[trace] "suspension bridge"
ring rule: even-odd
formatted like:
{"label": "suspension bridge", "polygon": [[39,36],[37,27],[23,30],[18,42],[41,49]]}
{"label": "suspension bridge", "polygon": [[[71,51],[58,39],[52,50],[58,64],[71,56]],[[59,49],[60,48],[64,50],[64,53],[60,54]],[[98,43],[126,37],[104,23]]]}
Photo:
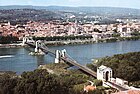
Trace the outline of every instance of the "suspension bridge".
{"label": "suspension bridge", "polygon": [[39,49],[45,53],[48,54],[46,53],[50,53],[54,55],[55,57],[55,63],[59,63],[60,60],[62,60],[77,67],[81,70],[90,75],[96,78],[97,76],[96,72],[93,71],[85,66],[82,65],[78,63],[67,54],[65,50],[62,51],[62,53],[58,50],[52,50],[47,47],[42,41],[38,41],[34,42],[31,38],[30,40],[26,38],[27,39],[23,39],[23,45],[26,44],[30,46],[35,48],[35,52],[39,51],[37,50]]}
{"label": "suspension bridge", "polygon": [[[24,37],[23,40],[22,45],[28,44],[27,45],[34,48],[35,48],[35,52],[38,52],[39,49],[46,54],[51,53],[53,56],[54,54],[55,59],[55,63],[59,63],[61,60],[72,65],[77,67],[81,70],[85,72],[85,73],[90,75],[94,77],[94,78],[98,78],[97,76],[98,70],[97,73],[94,71],[85,66],[80,64],[68,55],[69,54],[65,51],[67,50],[61,50],[63,51],[49,49],[44,43],[45,42],[39,41],[41,40],[35,41],[31,38],[29,37]],[[115,88],[121,91],[129,90],[128,89],[128,87],[126,87],[119,85],[115,83],[113,83],[109,80],[105,81],[104,80],[104,84],[111,87]],[[110,77],[111,79],[111,76]]]}

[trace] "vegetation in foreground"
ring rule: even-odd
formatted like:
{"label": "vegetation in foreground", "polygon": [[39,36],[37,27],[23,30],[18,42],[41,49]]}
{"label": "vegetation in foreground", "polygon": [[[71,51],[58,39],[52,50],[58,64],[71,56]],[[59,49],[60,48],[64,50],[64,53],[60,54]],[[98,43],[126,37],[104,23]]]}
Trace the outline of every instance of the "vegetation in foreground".
{"label": "vegetation in foreground", "polygon": [[[140,87],[140,52],[130,52],[132,53],[121,54],[115,55],[111,57],[106,57],[98,60],[97,65],[97,67],[101,65],[105,65],[113,69],[114,75],[114,77],[118,77],[126,80],[129,81],[129,85],[137,87]],[[91,64],[89,65],[88,65],[91,69],[95,70],[97,68]]]}
{"label": "vegetation in foreground", "polygon": [[[63,65],[58,66],[54,65],[48,65],[49,69],[53,68],[54,70],[54,73],[49,73],[47,69],[37,69],[33,71],[29,72],[24,72],[20,75],[22,76],[17,76],[17,75],[13,73],[14,74],[4,73],[0,74],[0,94],[100,94],[104,93],[105,88],[100,86],[102,85],[101,81],[95,80],[92,77],[88,76],[77,70],[64,70],[66,71],[61,70],[59,74],[55,72],[59,70],[57,69],[56,71],[55,69],[60,67],[61,66],[64,68],[65,64],[61,64]],[[97,89],[93,91],[86,93],[83,91],[84,85],[89,84],[88,82],[87,84],[87,80],[89,80],[94,81],[96,86],[97,86]]]}

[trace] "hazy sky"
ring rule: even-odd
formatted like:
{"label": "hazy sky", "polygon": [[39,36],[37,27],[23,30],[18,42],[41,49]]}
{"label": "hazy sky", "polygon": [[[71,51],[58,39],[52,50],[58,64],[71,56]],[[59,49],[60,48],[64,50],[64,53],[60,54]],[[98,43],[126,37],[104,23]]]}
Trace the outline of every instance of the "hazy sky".
{"label": "hazy sky", "polygon": [[136,8],[140,9],[140,0],[0,0],[0,6],[7,5],[28,5],[43,6],[48,6],[52,5],[63,6],[94,6],[92,7],[97,6],[106,6],[110,7],[108,6],[115,7],[123,7],[132,8]]}

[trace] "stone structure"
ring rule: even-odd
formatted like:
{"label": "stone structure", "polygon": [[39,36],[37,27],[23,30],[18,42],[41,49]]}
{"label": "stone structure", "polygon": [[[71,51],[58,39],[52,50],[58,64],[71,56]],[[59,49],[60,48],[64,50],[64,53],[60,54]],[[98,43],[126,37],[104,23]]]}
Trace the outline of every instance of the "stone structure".
{"label": "stone structure", "polygon": [[60,51],[58,50],[56,50],[55,63],[59,63],[60,61]]}
{"label": "stone structure", "polygon": [[61,51],[57,50],[56,51],[55,63],[59,63],[61,61],[60,58],[61,57],[66,57],[66,50],[65,49]]}
{"label": "stone structure", "polygon": [[112,75],[112,69],[103,65],[101,65],[101,66],[97,68],[97,78],[98,80],[107,81],[111,81]]}

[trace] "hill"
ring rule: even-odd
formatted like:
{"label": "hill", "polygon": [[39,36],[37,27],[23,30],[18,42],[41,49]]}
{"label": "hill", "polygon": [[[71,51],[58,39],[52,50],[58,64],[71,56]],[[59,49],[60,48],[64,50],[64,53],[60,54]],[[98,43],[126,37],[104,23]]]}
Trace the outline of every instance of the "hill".
{"label": "hill", "polygon": [[10,21],[10,22],[14,24],[15,22],[15,24],[19,22],[20,24],[21,22],[24,23],[28,21],[46,21],[54,19],[59,19],[63,17],[64,16],[60,14],[62,13],[58,13],[50,11],[45,10],[29,9],[24,8],[22,9],[14,9],[15,7],[12,9],[4,9],[2,10],[1,8],[0,13],[0,22]]}
{"label": "hill", "polygon": [[140,52],[130,52],[132,53],[121,54],[115,55],[111,57],[106,57],[99,60],[98,65],[98,66],[102,65],[102,64],[112,68],[114,72],[114,77],[118,77],[126,80],[130,82],[129,84],[131,84],[137,87],[140,87]]}
{"label": "hill", "polygon": [[103,15],[112,15],[110,14],[117,15],[139,15],[140,17],[140,9],[125,8],[113,7],[74,7],[58,6],[32,6],[28,5],[30,6],[18,5],[14,5],[12,6],[0,6],[0,9],[26,9],[24,8],[33,9],[45,9],[51,11],[59,11],[74,12],[78,12],[93,13]]}

